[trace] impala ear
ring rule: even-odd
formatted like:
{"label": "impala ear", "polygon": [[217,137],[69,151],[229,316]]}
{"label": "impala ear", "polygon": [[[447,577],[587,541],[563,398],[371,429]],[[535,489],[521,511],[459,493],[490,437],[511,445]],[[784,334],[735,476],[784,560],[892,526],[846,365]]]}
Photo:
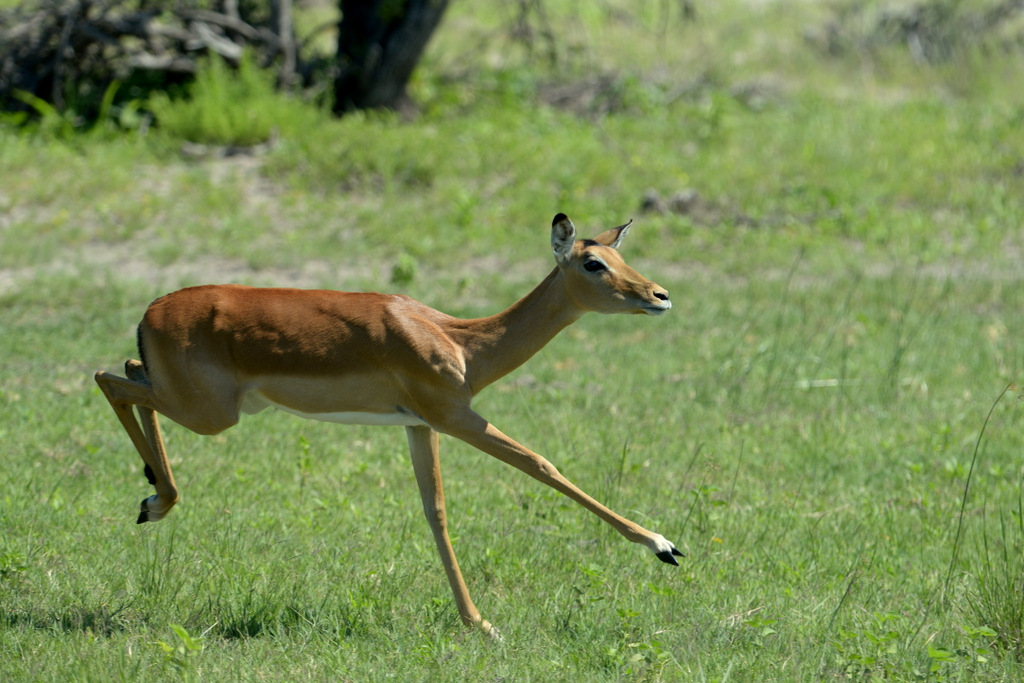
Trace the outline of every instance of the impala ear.
{"label": "impala ear", "polygon": [[625,224],[606,231],[594,238],[594,241],[606,246],[617,249],[627,234],[632,221],[632,219]]}
{"label": "impala ear", "polygon": [[552,223],[551,244],[556,258],[560,263],[568,260],[571,255],[575,241],[576,231],[575,227],[569,218],[564,213],[559,213],[554,218]]}

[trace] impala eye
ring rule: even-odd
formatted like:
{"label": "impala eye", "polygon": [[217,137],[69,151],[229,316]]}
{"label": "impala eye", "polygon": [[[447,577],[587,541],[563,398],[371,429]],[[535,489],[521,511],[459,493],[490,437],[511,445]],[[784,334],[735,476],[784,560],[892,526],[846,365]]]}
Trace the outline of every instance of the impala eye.
{"label": "impala eye", "polygon": [[606,269],[605,264],[599,260],[595,259],[592,259],[585,262],[583,268],[589,272],[598,272]]}

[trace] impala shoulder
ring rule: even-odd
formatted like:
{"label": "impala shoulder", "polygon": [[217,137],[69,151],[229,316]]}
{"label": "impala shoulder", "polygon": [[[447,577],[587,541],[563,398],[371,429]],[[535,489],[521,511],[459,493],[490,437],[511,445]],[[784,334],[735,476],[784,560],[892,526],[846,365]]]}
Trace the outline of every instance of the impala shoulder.
{"label": "impala shoulder", "polygon": [[464,350],[451,335],[451,317],[409,297],[402,295],[391,295],[385,307],[385,325],[388,331],[389,343],[405,350],[407,361],[417,366],[430,368],[432,372],[462,383],[465,379],[466,367]]}

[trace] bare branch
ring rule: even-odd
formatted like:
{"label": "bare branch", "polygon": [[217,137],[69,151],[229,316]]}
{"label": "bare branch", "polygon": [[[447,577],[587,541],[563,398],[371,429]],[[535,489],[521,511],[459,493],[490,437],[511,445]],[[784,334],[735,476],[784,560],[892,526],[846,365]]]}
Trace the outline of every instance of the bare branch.
{"label": "bare branch", "polygon": [[236,65],[247,48],[263,66],[280,59],[279,83],[286,86],[294,82],[298,70],[290,0],[276,0],[277,14],[269,26],[255,26],[240,16],[236,2],[223,2],[223,12],[184,6],[160,10],[136,0],[34,0],[0,12],[0,110],[27,109],[24,98],[14,96],[23,90],[63,110],[72,95],[76,107],[87,107],[90,96],[95,102],[113,81],[128,78],[135,72],[163,72],[171,82],[196,71],[197,60],[204,55],[216,54]]}

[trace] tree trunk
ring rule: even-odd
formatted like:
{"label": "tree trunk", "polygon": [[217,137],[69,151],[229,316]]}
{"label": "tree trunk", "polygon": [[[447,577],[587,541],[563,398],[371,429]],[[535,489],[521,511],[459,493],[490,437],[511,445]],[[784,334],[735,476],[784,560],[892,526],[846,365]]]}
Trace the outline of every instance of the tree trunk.
{"label": "tree trunk", "polygon": [[335,112],[340,114],[356,109],[388,108],[398,109],[407,102],[406,86],[432,34],[438,26],[449,0],[340,0],[342,16],[340,21],[337,57],[339,71],[334,83]]}
{"label": "tree trunk", "polygon": [[293,0],[271,0],[271,26],[276,32],[281,44],[281,65],[278,76],[278,86],[285,90],[289,89],[297,82],[297,51],[294,38],[293,15]]}

